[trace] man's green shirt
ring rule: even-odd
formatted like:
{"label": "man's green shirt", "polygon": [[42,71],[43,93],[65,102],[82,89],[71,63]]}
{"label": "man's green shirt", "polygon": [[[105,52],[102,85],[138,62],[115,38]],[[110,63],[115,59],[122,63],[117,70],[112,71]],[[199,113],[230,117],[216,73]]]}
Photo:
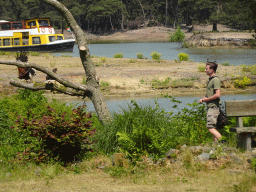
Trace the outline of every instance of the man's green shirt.
{"label": "man's green shirt", "polygon": [[[216,89],[220,89],[221,87],[221,83],[220,79],[216,76],[215,75],[211,77],[210,77],[208,82],[207,87],[206,97],[208,98],[214,95]],[[219,107],[220,99],[216,99],[216,100],[209,101],[207,104],[208,109],[209,107],[213,107],[215,106]]]}

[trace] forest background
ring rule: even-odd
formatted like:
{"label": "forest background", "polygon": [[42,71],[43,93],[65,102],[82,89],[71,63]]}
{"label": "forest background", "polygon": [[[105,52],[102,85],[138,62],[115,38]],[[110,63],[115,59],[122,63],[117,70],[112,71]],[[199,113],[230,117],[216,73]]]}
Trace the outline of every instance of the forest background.
{"label": "forest background", "polygon": [[[176,28],[177,25],[182,23],[188,26],[199,24],[213,24],[213,30],[217,30],[217,23],[224,24],[237,29],[243,29],[251,30],[256,29],[256,0],[228,0],[224,1],[220,0],[71,0],[60,0],[71,12],[82,29],[94,33],[100,33],[109,32],[114,30],[127,29],[135,29],[141,27],[146,23],[150,25],[149,21],[155,21],[154,24]],[[15,21],[27,19],[47,17],[51,19],[52,24],[55,28],[68,27],[61,15],[53,8],[42,1],[36,0],[1,0],[0,5],[0,19],[3,20]]]}

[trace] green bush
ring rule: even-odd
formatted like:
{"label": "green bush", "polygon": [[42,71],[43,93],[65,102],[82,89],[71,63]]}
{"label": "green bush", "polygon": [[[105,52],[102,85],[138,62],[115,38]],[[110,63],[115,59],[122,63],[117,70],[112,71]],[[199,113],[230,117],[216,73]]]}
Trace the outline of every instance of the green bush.
{"label": "green bush", "polygon": [[251,84],[251,81],[249,77],[244,76],[244,77],[239,78],[234,81],[234,86],[237,88],[246,88],[247,86],[247,85]]}
{"label": "green bush", "polygon": [[185,36],[184,32],[182,32],[180,26],[177,26],[177,31],[169,36],[169,41],[172,42],[182,42],[184,40]]}
{"label": "green bush", "polygon": [[143,59],[144,57],[145,56],[141,53],[139,52],[135,55],[137,55],[137,59]]}
{"label": "green bush", "polygon": [[151,55],[152,59],[157,61],[160,62],[161,58],[161,53],[156,52],[152,52]]}
{"label": "green bush", "polygon": [[183,53],[179,53],[178,56],[179,60],[182,61],[188,61],[189,59],[189,58],[188,54]]}
{"label": "green bush", "polygon": [[17,159],[24,161],[32,160],[38,162],[44,162],[53,159],[56,161],[66,162],[71,162],[78,157],[81,153],[83,151],[89,150],[88,144],[90,144],[89,136],[93,134],[95,130],[91,129],[92,116],[85,111],[85,105],[72,110],[71,114],[65,113],[59,113],[49,106],[47,106],[47,110],[45,115],[40,118],[36,119],[33,117],[37,115],[29,111],[27,117],[32,117],[30,118],[17,117],[15,125],[11,127],[19,133],[21,138],[25,138],[24,143],[26,144],[26,148],[24,152],[20,152]]}
{"label": "green bush", "polygon": [[[75,122],[75,119],[79,117],[73,110],[75,106],[71,105],[67,106],[66,103],[61,103],[55,100],[48,102],[46,98],[43,96],[43,92],[35,92],[28,90],[19,90],[19,94],[8,97],[1,98],[0,103],[0,150],[0,159],[4,162],[13,161],[14,159],[18,160],[17,157],[23,160],[32,161],[30,160],[38,161],[43,160],[44,154],[46,154],[49,156],[54,154],[44,153],[40,155],[45,149],[47,147],[44,142],[37,137],[33,137],[36,131],[44,130],[39,128],[43,123],[47,127],[52,130],[56,127],[49,127],[48,122],[44,122],[48,119],[49,121],[55,118],[56,121],[51,123],[57,123],[56,128],[61,130],[55,130],[51,133],[55,134],[63,130],[57,122],[59,122],[61,118],[65,118],[66,122],[63,122],[63,128],[69,124],[73,124],[75,125],[80,122]],[[60,155],[57,160],[65,159],[65,156]],[[50,108],[56,116],[50,115]],[[14,129],[9,128],[14,125],[16,125]],[[85,113],[80,112],[80,116]],[[70,142],[74,138],[70,137]],[[69,134],[68,130],[64,130],[68,132],[65,134]],[[18,128],[20,124],[22,127]],[[74,132],[76,129],[74,127]],[[47,136],[51,135],[48,131],[49,135]],[[20,154],[17,156],[18,152]],[[67,143],[69,142],[67,139]],[[51,125],[55,126],[54,124]]]}
{"label": "green bush", "polygon": [[117,58],[123,58],[124,54],[122,53],[117,53],[112,57]]}
{"label": "green bush", "polygon": [[252,74],[252,75],[256,75],[256,64],[254,65],[241,65],[243,73],[244,72],[248,72]]}
{"label": "green bush", "polygon": [[204,72],[205,71],[205,67],[207,66],[203,65],[198,65],[197,67],[199,72]]}
{"label": "green bush", "polygon": [[104,63],[108,60],[107,59],[106,57],[102,57],[100,58],[102,63]]}

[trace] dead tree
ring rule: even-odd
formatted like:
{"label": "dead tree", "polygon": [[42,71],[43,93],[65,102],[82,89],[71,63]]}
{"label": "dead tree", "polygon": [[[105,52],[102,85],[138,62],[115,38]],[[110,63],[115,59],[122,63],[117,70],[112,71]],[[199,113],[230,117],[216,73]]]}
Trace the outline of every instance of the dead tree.
{"label": "dead tree", "polygon": [[[70,92],[63,90],[61,90],[55,87],[51,88],[56,91],[70,95],[89,97],[93,103],[97,114],[100,121],[104,123],[106,119],[107,120],[111,118],[110,114],[108,109],[103,95],[100,89],[99,82],[98,84],[95,67],[91,59],[84,32],[79,26],[72,15],[66,7],[62,4],[56,0],[42,0],[46,3],[49,4],[59,11],[60,14],[64,17],[71,28],[74,32],[77,41],[80,54],[81,61],[84,68],[87,80],[85,85],[74,83],[58,76],[57,74],[46,68],[38,65],[34,63],[27,63],[16,61],[8,61],[0,60],[0,64],[10,65],[14,65],[18,67],[33,68],[42,72],[48,75],[64,86],[75,90]],[[11,79],[10,84],[14,86],[21,87],[26,89],[35,90],[41,90],[46,88],[42,87],[37,88],[24,83],[18,82]]]}

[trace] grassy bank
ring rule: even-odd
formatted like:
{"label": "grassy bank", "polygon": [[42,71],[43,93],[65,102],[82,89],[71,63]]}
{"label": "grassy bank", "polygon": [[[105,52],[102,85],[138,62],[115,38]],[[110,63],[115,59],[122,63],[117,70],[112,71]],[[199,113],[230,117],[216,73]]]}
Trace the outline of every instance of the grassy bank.
{"label": "grassy bank", "polygon": [[[246,153],[235,148],[234,133],[229,133],[228,129],[236,124],[234,119],[230,119],[230,125],[221,131],[224,138],[229,142],[225,145],[211,142],[211,136],[205,127],[205,113],[204,106],[196,103],[189,104],[192,109],[183,109],[176,115],[160,110],[157,103],[155,108],[138,106],[135,101],[131,103],[129,109],[113,115],[113,120],[103,127],[95,116],[87,122],[92,125],[91,130],[95,130],[92,135],[87,134],[88,138],[81,145],[93,150],[81,150],[81,154],[77,154],[71,159],[61,159],[59,155],[54,154],[61,145],[52,145],[52,141],[58,137],[57,131],[62,131],[57,141],[65,146],[72,143],[80,134],[74,134],[74,129],[67,133],[67,124],[75,118],[71,114],[79,110],[75,107],[70,107],[56,101],[50,102],[40,93],[25,91],[20,91],[18,95],[1,98],[0,103],[0,180],[1,191],[146,191],[251,191],[255,190],[255,159],[252,153]],[[215,150],[211,157],[208,161],[200,161],[196,158],[201,154]],[[180,102],[173,97],[167,96],[175,109],[179,106]],[[251,127],[255,122],[255,118],[247,118],[244,122]],[[52,122],[56,122],[50,126],[51,131],[43,133],[48,121]],[[174,151],[168,158],[164,155],[171,147]],[[66,155],[74,156],[70,151],[62,148]],[[206,151],[201,150],[191,146],[205,147]],[[79,123],[77,118],[73,122]],[[75,115],[80,117],[80,112]]]}

